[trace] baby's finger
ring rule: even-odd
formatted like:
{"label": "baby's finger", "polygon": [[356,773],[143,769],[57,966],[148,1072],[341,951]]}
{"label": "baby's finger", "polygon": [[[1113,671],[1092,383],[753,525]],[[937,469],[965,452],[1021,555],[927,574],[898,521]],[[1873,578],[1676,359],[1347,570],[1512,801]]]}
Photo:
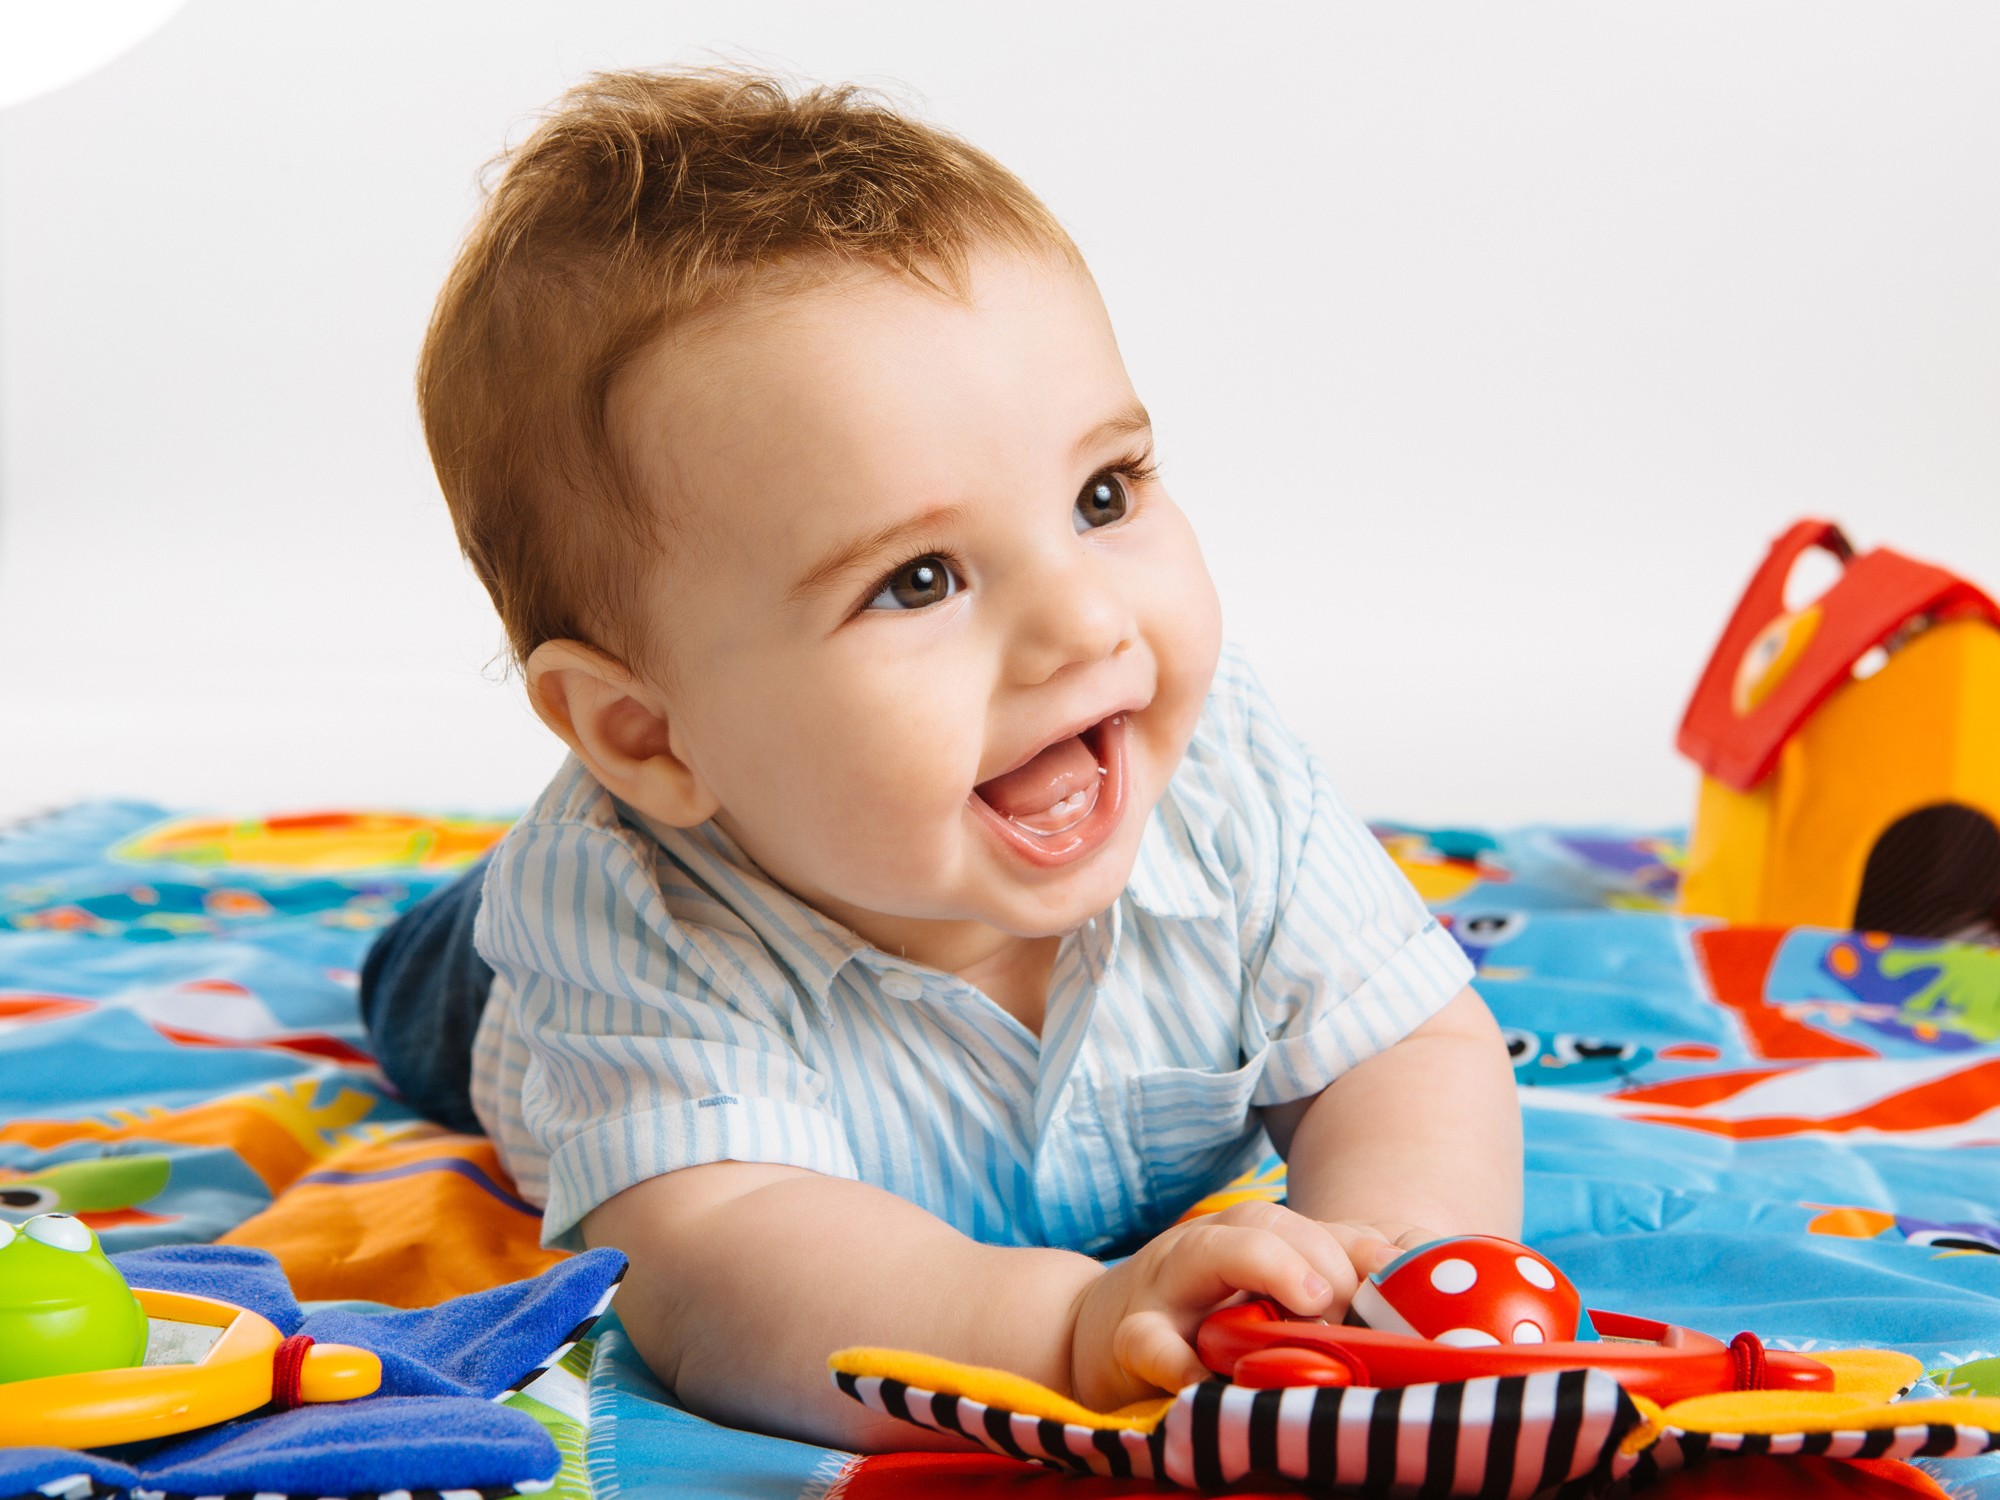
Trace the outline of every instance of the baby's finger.
{"label": "baby's finger", "polygon": [[1113,1337],[1113,1360],[1130,1375],[1158,1389],[1174,1392],[1207,1378],[1211,1374],[1165,1313],[1153,1309],[1130,1314],[1120,1323]]}
{"label": "baby's finger", "polygon": [[[1274,1203],[1255,1203],[1239,1205],[1217,1216],[1217,1222],[1227,1222],[1276,1234],[1292,1245],[1333,1289],[1326,1308],[1311,1310],[1336,1315],[1348,1305],[1361,1277],[1369,1270],[1355,1262],[1346,1243],[1335,1231],[1338,1226],[1311,1219]],[[1309,1309],[1287,1303],[1294,1312],[1305,1312]]]}
{"label": "baby's finger", "polygon": [[1403,1253],[1405,1247],[1387,1237],[1375,1226],[1328,1222],[1323,1227],[1338,1241],[1358,1278],[1366,1278],[1385,1268]]}
{"label": "baby's finger", "polygon": [[[1234,1224],[1212,1223],[1189,1226],[1170,1249],[1159,1272],[1159,1288],[1170,1305],[1192,1311],[1206,1311],[1240,1291],[1273,1298],[1295,1313],[1317,1315],[1333,1302],[1336,1284],[1283,1235],[1266,1229]],[[1346,1289],[1351,1297],[1353,1282],[1349,1278]]]}

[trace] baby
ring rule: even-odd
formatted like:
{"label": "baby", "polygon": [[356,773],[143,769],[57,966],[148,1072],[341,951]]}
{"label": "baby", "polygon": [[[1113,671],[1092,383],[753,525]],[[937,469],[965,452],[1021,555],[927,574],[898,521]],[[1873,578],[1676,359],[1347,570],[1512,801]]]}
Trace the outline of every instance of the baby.
{"label": "baby", "polygon": [[[441,294],[419,372],[425,431],[463,547],[498,606],[535,709],[572,755],[483,871],[413,911],[371,953],[364,1000],[389,1075],[443,1118],[463,1121],[469,1033],[471,1105],[557,1245],[616,1245],[632,1261],[619,1309],[638,1350],[690,1408],[723,1420],[849,1448],[910,1447],[921,1434],[871,1416],[830,1387],[825,1357],[847,1344],[898,1346],[1016,1372],[1105,1410],[1203,1377],[1190,1340],[1205,1313],[1246,1293],[1338,1320],[1359,1277],[1441,1232],[1519,1233],[1521,1140],[1508,1057],[1462,955],[1278,718],[1245,663],[1221,647],[1218,604],[1194,534],[1158,476],[1151,429],[1081,256],[1045,206],[991,157],[860,95],[716,71],[602,75],[567,96],[510,161]],[[1187,1224],[1178,1215],[1260,1157],[1269,1140],[1289,1162],[1289,1207],[1251,1202]]]}

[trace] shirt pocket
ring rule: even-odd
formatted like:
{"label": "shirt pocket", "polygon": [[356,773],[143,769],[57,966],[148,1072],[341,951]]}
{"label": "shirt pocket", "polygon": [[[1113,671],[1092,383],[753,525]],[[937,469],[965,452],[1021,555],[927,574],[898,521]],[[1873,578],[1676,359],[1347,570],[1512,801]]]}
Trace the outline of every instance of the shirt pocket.
{"label": "shirt pocket", "polygon": [[1137,1075],[1133,1091],[1134,1133],[1151,1207],[1171,1218],[1204,1195],[1224,1185],[1244,1165],[1243,1160],[1261,1135],[1261,1123],[1251,1108],[1251,1097],[1263,1069],[1258,1064],[1227,1071],[1182,1068],[1160,1069]]}

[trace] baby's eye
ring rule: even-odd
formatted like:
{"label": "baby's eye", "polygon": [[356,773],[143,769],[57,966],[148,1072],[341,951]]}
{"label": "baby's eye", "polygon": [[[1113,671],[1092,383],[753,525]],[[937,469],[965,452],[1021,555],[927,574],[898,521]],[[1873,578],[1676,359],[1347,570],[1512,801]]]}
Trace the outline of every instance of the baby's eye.
{"label": "baby's eye", "polygon": [[1123,518],[1130,508],[1130,499],[1123,477],[1115,471],[1105,470],[1092,477],[1077,496],[1074,509],[1074,526],[1079,533],[1108,525]]}
{"label": "baby's eye", "polygon": [[960,587],[946,560],[935,553],[911,560],[889,575],[867,605],[869,609],[903,610],[920,609],[957,593]]}

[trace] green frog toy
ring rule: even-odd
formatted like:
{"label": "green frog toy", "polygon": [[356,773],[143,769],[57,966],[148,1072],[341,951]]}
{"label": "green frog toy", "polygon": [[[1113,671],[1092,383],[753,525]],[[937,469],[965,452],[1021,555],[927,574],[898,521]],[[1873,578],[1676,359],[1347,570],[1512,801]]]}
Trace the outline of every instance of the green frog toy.
{"label": "green frog toy", "polygon": [[46,1376],[137,1366],[144,1360],[148,1337],[148,1317],[88,1226],[70,1214],[44,1213],[17,1226],[0,1220],[0,1384]]}

